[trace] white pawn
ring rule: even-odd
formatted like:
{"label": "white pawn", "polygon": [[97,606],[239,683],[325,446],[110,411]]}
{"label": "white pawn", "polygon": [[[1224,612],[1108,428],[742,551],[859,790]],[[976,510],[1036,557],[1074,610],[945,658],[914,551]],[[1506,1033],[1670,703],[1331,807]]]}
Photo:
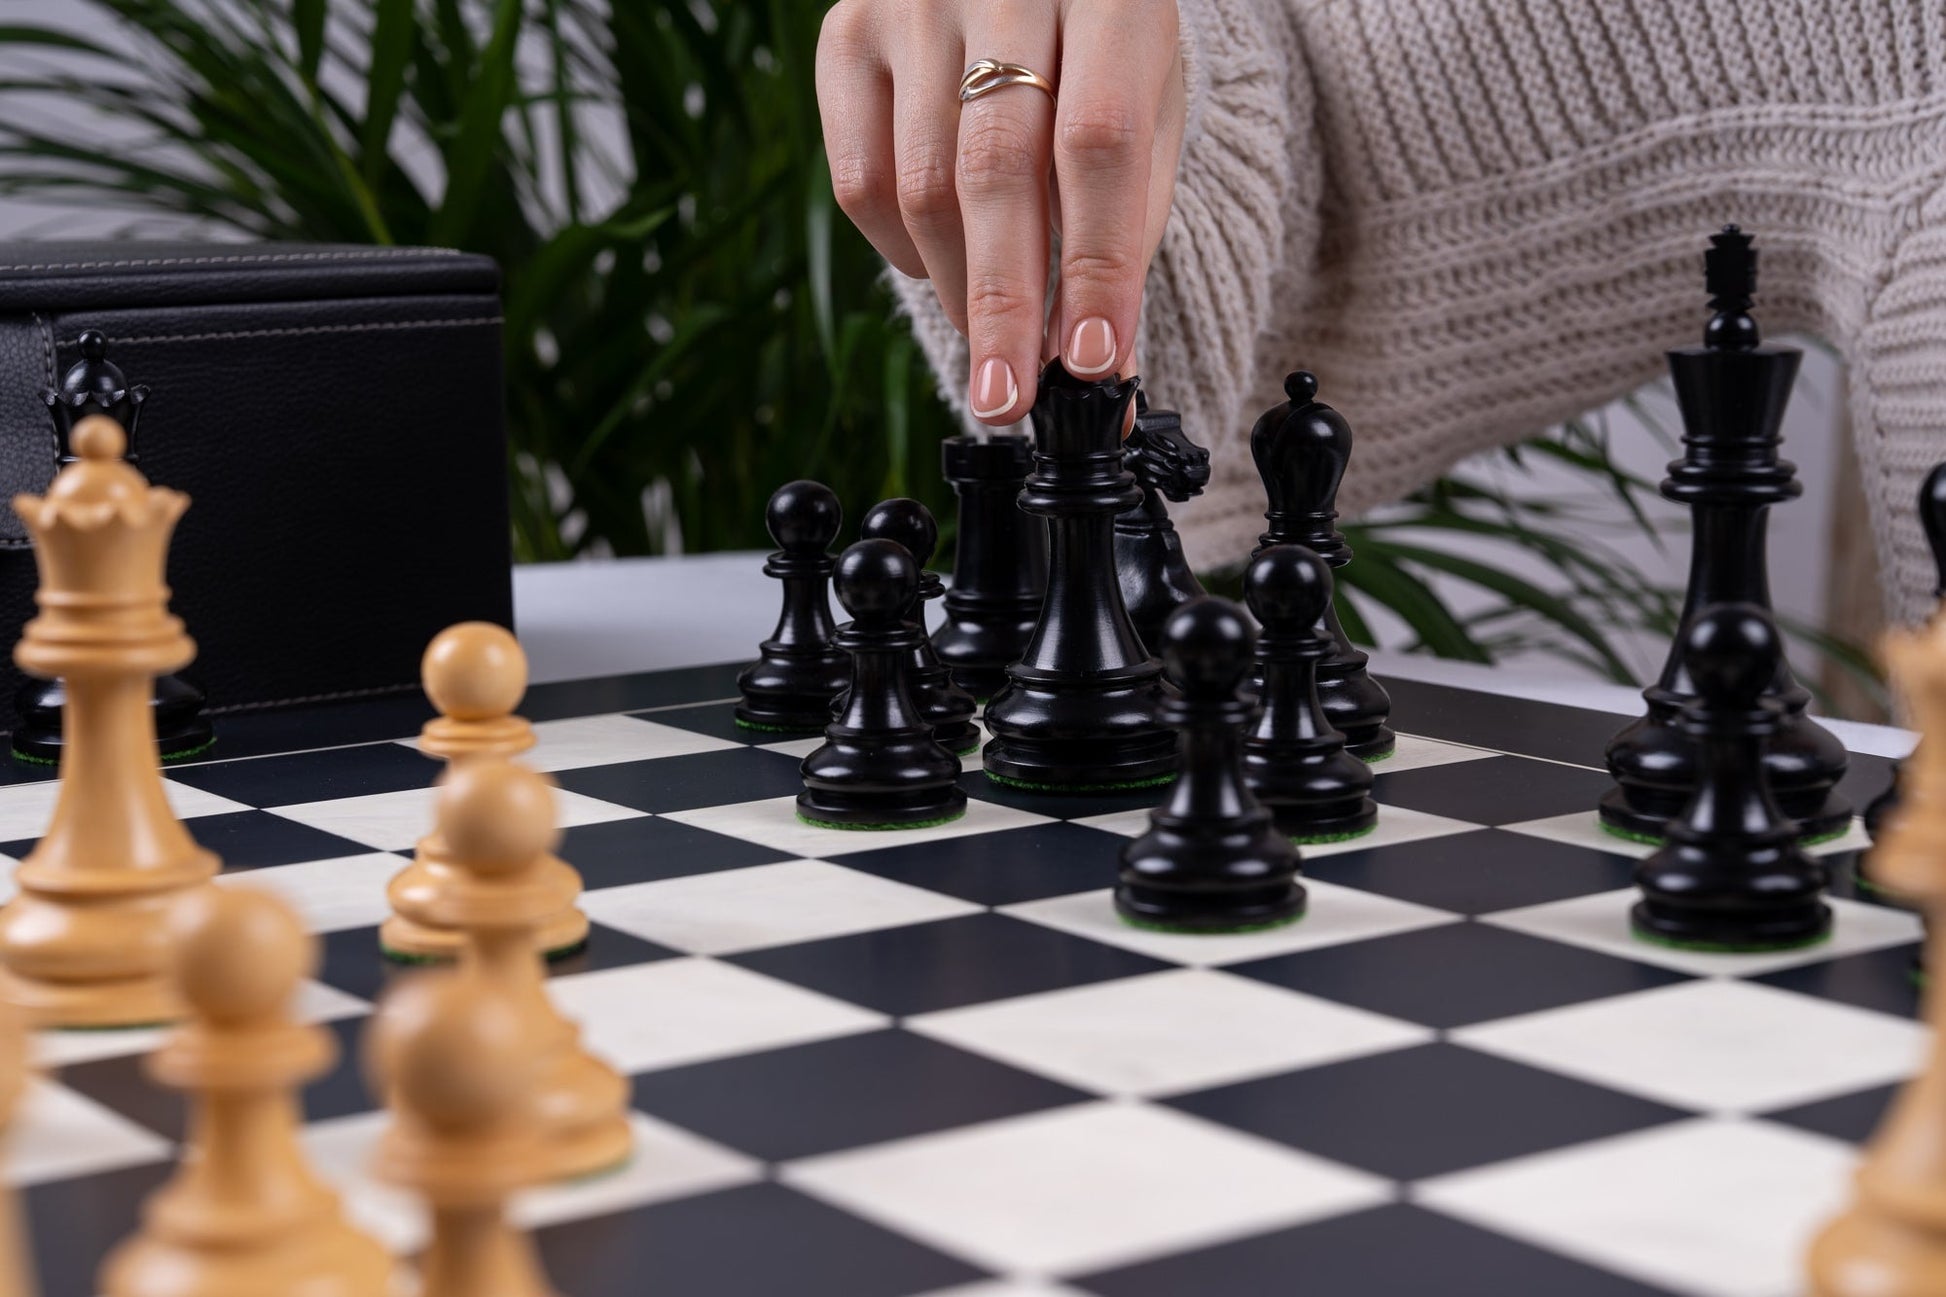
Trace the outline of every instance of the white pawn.
{"label": "white pawn", "polygon": [[382,1247],[346,1223],[335,1194],[308,1168],[299,1146],[299,1087],[332,1067],[336,1045],[329,1031],[293,1020],[289,1006],[300,982],[316,966],[317,944],[284,902],[259,890],[207,887],[182,899],[172,919],[173,982],[191,1016],[148,1060],[156,1081],[189,1094],[193,1112],[179,1170],[145,1204],[141,1229],[108,1256],[99,1287],[109,1297],[381,1297],[391,1291],[392,1260]]}
{"label": "white pawn", "polygon": [[480,979],[448,972],[413,977],[388,997],[372,1028],[370,1055],[380,1087],[390,1096],[395,1116],[376,1150],[377,1176],[416,1192],[427,1203],[432,1237],[420,1261],[419,1297],[553,1297],[529,1237],[507,1223],[505,1205],[511,1193],[546,1179],[543,1130],[534,1119],[533,1095],[538,1063],[524,1015]]}

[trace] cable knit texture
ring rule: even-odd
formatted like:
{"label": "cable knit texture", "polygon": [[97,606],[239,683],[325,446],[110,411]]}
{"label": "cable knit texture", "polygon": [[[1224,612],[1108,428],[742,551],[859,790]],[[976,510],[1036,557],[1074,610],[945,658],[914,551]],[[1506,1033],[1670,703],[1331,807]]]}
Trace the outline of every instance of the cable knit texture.
{"label": "cable knit texture", "polygon": [[[1662,350],[1701,340],[1701,252],[1714,228],[1734,220],[1755,234],[1761,257],[1757,316],[1770,336],[1800,330],[1828,341],[1845,357],[1854,432],[1892,614],[1911,620],[1928,608],[1935,577],[1913,506],[1923,473],[1946,455],[1946,3],[1899,0],[1180,0],[1189,123],[1170,221],[1148,278],[1139,337],[1145,388],[1215,452],[1210,489],[1176,514],[1193,562],[1206,566],[1241,557],[1261,527],[1262,491],[1247,454],[1247,430],[1292,368],[1309,367],[1360,438],[1340,504],[1350,514],[1413,490],[1472,452],[1519,439],[1630,391],[1663,370]],[[965,417],[967,345],[939,310],[928,283],[886,272],[950,403]]]}

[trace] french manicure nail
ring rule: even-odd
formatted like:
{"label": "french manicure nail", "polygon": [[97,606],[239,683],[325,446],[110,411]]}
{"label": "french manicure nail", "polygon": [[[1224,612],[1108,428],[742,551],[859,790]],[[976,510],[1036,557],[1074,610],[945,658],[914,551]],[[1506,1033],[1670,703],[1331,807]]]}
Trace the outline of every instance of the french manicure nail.
{"label": "french manicure nail", "polygon": [[1067,368],[1078,376],[1092,376],[1106,372],[1114,362],[1116,354],[1116,340],[1113,326],[1105,317],[1086,318],[1077,325],[1070,336],[1066,361]]}
{"label": "french manicure nail", "polygon": [[970,402],[972,411],[977,417],[986,418],[1001,414],[1016,402],[1019,390],[1017,382],[1010,366],[995,356],[986,360],[977,371]]}

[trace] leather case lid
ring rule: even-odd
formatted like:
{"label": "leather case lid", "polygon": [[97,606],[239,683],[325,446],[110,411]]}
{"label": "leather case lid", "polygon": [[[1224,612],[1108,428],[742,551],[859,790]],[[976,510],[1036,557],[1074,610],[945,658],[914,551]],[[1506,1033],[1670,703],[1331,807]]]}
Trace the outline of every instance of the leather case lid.
{"label": "leather case lid", "polygon": [[386,296],[497,294],[500,274],[492,258],[447,249],[291,244],[230,244],[116,241],[0,243],[0,314],[108,308],[158,307]]}

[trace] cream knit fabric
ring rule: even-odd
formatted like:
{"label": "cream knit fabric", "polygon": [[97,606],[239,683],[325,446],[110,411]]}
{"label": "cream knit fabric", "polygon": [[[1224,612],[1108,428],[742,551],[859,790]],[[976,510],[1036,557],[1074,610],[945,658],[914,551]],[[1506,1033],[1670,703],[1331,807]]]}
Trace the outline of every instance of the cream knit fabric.
{"label": "cream knit fabric", "polygon": [[[1701,253],[1713,229],[1736,220],[1761,249],[1757,317],[1770,337],[1801,330],[1831,342],[1846,359],[1853,426],[1892,613],[1910,619],[1926,607],[1935,576],[1912,506],[1923,473],[1946,455],[1946,0],[1181,0],[1189,121],[1173,213],[1147,283],[1139,341],[1145,388],[1215,452],[1211,488],[1175,515],[1199,567],[1243,556],[1261,526],[1262,497],[1247,451],[1247,430],[1292,368],[1311,368],[1360,438],[1340,504],[1348,514],[1407,493],[1474,451],[1521,438],[1628,392],[1664,370],[1663,349],[1701,340]],[[949,401],[963,416],[968,352],[924,282],[887,271]]]}

